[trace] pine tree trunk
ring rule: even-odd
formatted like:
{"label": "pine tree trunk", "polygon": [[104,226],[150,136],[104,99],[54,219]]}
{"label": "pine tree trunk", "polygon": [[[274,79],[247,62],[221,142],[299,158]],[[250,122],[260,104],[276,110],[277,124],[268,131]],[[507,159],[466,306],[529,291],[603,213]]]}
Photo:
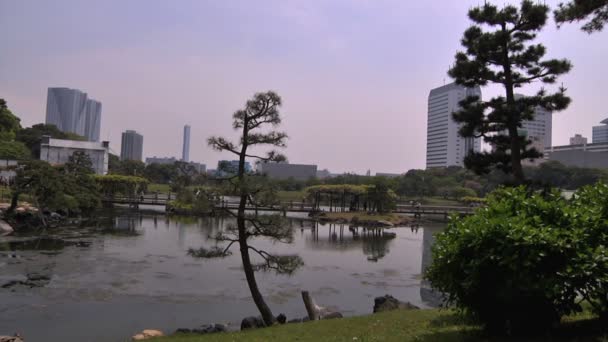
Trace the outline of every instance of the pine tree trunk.
{"label": "pine tree trunk", "polygon": [[255,272],[252,265],[249,253],[248,238],[245,221],[245,212],[248,195],[243,183],[245,180],[245,166],[247,150],[248,126],[247,120],[245,120],[243,131],[243,142],[239,158],[238,178],[240,185],[240,199],[237,217],[238,237],[242,262],[248,285],[253,299],[266,325],[270,326],[274,324],[276,320],[270,308],[266,303],[257,285],[255,277]]}
{"label": "pine tree trunk", "polygon": [[18,191],[15,191],[12,195],[11,200],[11,204],[9,208],[7,210],[7,214],[12,214],[17,207],[20,194]]}
{"label": "pine tree trunk", "polygon": [[525,178],[521,162],[521,148],[518,134],[516,127],[514,132],[516,133],[512,134],[510,129],[511,143],[511,165],[514,178],[516,184],[519,185],[525,183]]}
{"label": "pine tree trunk", "polygon": [[[510,139],[510,146],[511,168],[516,184],[523,184],[525,180],[521,163],[521,149],[517,124],[520,121],[512,117],[508,126],[508,132]],[[515,106],[515,101],[513,80],[513,76],[511,66],[511,58],[509,55],[508,41],[506,39],[503,45],[503,68],[505,76],[506,104],[508,109],[513,109]],[[507,35],[506,24],[503,24],[502,29],[505,34]],[[520,115],[517,113],[511,113],[511,115]]]}
{"label": "pine tree trunk", "polygon": [[[276,320],[270,308],[266,303],[258,287],[255,277],[255,272],[251,262],[245,229],[245,222],[244,217],[239,216],[237,219],[237,223],[239,231],[239,240],[240,250],[243,267],[248,285],[253,299],[266,325],[270,326],[274,324]],[[241,198],[241,203],[246,203],[246,199]]]}

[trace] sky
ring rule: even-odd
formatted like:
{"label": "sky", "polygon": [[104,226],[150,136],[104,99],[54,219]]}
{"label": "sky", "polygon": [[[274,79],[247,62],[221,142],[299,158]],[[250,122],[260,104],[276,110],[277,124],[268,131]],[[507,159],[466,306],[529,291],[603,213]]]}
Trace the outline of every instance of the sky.
{"label": "sky", "polygon": [[[109,140],[113,152],[119,154],[121,132],[132,128],[144,135],[144,156],[181,156],[183,125],[192,125],[190,159],[214,168],[220,159],[234,159],[228,152],[220,153],[210,149],[205,142],[212,135],[236,137],[230,116],[257,92],[273,90],[283,99],[281,128],[290,136],[285,152],[291,163],[314,164],[334,172],[379,172],[402,173],[412,168],[425,168],[427,100],[430,89],[451,82],[446,73],[460,47],[461,34],[470,24],[466,14],[469,8],[484,2],[464,0],[407,1],[401,0],[219,0],[211,1],[103,0],[0,0],[0,98],[6,98],[10,109],[21,118],[24,127],[45,121],[47,87],[67,87],[80,89],[103,104],[101,131],[102,140]],[[547,47],[548,57],[569,58],[575,66],[571,72],[560,79],[573,99],[571,107],[553,117],[553,145],[563,145],[577,132],[591,139],[591,127],[608,116],[606,101],[608,94],[608,30],[591,35],[581,32],[577,24],[566,25],[558,30],[552,19],[537,39]],[[500,87],[482,88],[484,99],[500,93]],[[540,86],[536,84],[519,91],[525,94],[534,92]],[[556,7],[558,0],[546,0],[546,4]]]}

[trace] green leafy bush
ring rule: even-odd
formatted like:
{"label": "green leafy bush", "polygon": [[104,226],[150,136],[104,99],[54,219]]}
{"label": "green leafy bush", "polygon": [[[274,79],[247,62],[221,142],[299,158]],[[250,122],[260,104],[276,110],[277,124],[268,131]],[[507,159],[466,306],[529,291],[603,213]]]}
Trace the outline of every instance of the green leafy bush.
{"label": "green leafy bush", "polygon": [[569,281],[577,284],[581,295],[592,307],[595,312],[603,319],[608,321],[608,185],[600,183],[594,186],[587,186],[580,189],[576,192],[571,201],[571,211],[570,215],[574,226],[578,228],[577,235],[585,242],[580,245],[577,255],[572,261],[572,266],[565,275],[569,278]]}
{"label": "green leafy bush", "polygon": [[488,197],[486,207],[478,209],[474,215],[461,219],[453,218],[444,232],[438,234],[433,250],[434,260],[425,275],[435,289],[444,293],[447,304],[451,304],[478,319],[489,331],[497,333],[518,333],[547,330],[563,316],[581,310],[578,292],[590,279],[575,263],[588,262],[588,254],[581,255],[581,250],[586,249],[589,238],[585,236],[585,227],[573,224],[574,209],[557,191],[546,194],[535,193],[520,187],[499,190]]}

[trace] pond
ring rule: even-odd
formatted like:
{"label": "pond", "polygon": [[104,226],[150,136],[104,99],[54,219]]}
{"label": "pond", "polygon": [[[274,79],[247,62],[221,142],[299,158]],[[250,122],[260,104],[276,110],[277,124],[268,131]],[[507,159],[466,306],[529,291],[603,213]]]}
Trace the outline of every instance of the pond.
{"label": "pond", "polygon": [[[132,334],[147,328],[159,329],[169,333],[178,328],[194,328],[207,323],[228,323],[232,329],[238,329],[241,318],[258,314],[251,299],[240,264],[240,257],[236,247],[233,255],[223,259],[199,260],[186,255],[188,248],[215,245],[210,237],[235,222],[228,218],[196,218],[115,212],[102,214],[96,227],[56,229],[42,237],[22,235],[0,238],[0,335],[18,332],[29,341],[126,341]],[[347,316],[372,313],[374,297],[388,294],[422,307],[436,305],[435,301],[422,283],[421,270],[429,261],[433,234],[443,228],[443,224],[393,228],[376,235],[344,225],[323,224],[293,218],[289,223],[294,230],[295,240],[289,245],[263,240],[252,241],[252,245],[274,252],[300,255],[306,264],[291,276],[262,272],[255,273],[260,287],[274,314],[285,313],[289,319],[306,316],[301,296],[301,290],[309,290],[319,305],[332,307]]]}

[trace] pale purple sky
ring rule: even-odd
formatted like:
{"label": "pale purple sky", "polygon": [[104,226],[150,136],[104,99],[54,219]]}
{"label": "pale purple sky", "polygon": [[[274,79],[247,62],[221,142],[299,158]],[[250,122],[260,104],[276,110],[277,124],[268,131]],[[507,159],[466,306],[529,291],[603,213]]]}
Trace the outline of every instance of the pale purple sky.
{"label": "pale purple sky", "polygon": [[[400,172],[425,166],[427,98],[430,89],[449,81],[446,71],[459,47],[462,33],[469,25],[466,13],[469,7],[480,4],[482,0],[405,1],[401,0],[255,1],[167,1],[0,0],[0,94],[26,126],[44,121],[47,88],[61,86],[81,89],[103,103],[101,137],[111,141],[112,150],[119,153],[121,131],[134,129],[144,134],[144,156],[180,156],[183,124],[192,125],[191,159],[215,167],[218,159],[232,159],[230,155],[212,151],[205,143],[210,135],[234,136],[231,126],[231,114],[257,91],[276,90],[284,99],[282,128],[291,136],[285,153],[292,163],[315,163],[334,172]],[[558,31],[552,21],[538,39],[548,47],[549,56],[570,58],[574,65],[573,71],[562,80],[574,102],[569,109],[554,116],[553,143],[565,145],[575,132],[591,138],[591,126],[608,117],[608,30],[592,35],[582,33],[577,25],[567,25]],[[497,92],[496,88],[483,89],[485,99]],[[547,0],[547,4],[554,7],[558,1]]]}

